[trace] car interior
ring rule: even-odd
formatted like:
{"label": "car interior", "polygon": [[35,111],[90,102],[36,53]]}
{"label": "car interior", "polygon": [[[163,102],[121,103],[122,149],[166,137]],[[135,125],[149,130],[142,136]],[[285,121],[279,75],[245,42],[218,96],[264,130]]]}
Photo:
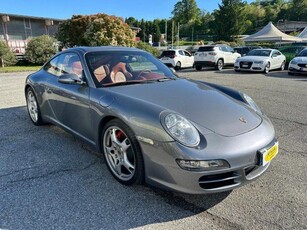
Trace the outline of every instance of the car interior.
{"label": "car interior", "polygon": [[102,85],[106,85],[128,81],[143,81],[153,79],[165,78],[164,74],[159,72],[157,66],[150,62],[145,60],[138,60],[139,57],[129,56],[103,56],[96,60],[90,64],[93,70],[93,74],[98,82]]}

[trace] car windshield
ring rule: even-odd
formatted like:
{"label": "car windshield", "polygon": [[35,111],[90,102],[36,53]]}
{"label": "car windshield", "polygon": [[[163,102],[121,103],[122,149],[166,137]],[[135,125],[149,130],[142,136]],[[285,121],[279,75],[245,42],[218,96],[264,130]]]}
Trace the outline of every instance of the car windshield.
{"label": "car windshield", "polygon": [[167,67],[161,62],[148,53],[140,51],[99,51],[95,52],[90,52],[85,55],[86,61],[95,83],[97,87],[108,86],[143,83],[149,82],[160,81],[161,79],[166,80],[177,79],[176,75]]}
{"label": "car windshield", "polygon": [[307,57],[307,49],[305,49],[299,53],[300,54],[296,56],[300,57]]}
{"label": "car windshield", "polygon": [[251,51],[249,52],[248,52],[246,56],[268,56],[266,57],[270,56],[271,52],[271,50],[260,49],[256,49]]}

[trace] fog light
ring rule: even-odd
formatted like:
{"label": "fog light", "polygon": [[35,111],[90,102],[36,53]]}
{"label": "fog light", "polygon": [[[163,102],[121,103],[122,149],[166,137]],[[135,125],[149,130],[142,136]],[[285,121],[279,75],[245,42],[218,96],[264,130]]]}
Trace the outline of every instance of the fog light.
{"label": "fog light", "polygon": [[227,161],[223,160],[200,160],[202,161],[196,160],[187,160],[177,159],[177,164],[183,169],[187,170],[200,171],[204,171],[221,169],[228,168],[230,167]]}

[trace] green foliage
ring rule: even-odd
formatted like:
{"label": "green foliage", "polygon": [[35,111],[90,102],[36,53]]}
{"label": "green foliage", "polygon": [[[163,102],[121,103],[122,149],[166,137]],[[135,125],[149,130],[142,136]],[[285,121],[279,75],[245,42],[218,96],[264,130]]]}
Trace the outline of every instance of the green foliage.
{"label": "green foliage", "polygon": [[138,42],[136,46],[139,50],[140,49],[144,50],[152,54],[157,57],[160,55],[160,51],[157,49],[153,47],[147,43],[142,42]]}
{"label": "green foliage", "polygon": [[233,41],[234,39],[233,35],[238,35],[242,33],[244,30],[244,24],[241,22],[245,21],[244,6],[246,5],[240,0],[222,0],[222,4],[220,5],[219,3],[219,10],[215,10],[213,14],[214,14],[215,18],[215,26],[214,30],[220,40]]}
{"label": "green foliage", "polygon": [[9,67],[0,68],[0,73],[19,72],[28,72],[37,71],[42,67],[40,66],[7,66]]}
{"label": "green foliage", "polygon": [[289,18],[291,20],[303,21],[307,21],[307,0],[292,0],[292,8],[291,6]]}
{"label": "green foliage", "polygon": [[[9,66],[13,65],[17,63],[17,60],[15,54],[9,49],[4,41],[0,41],[0,66]],[[3,64],[2,62],[3,60]]]}
{"label": "green foliage", "polygon": [[[126,46],[130,47],[134,45],[134,37],[135,35],[127,23],[125,23],[121,17],[110,16],[106,14],[95,14],[97,15],[84,16],[80,15],[74,16],[72,18],[61,23],[59,26],[57,37],[62,43],[65,47],[82,46],[101,46],[105,45],[120,46]],[[132,17],[130,23],[134,23]]]}
{"label": "green foliage", "polygon": [[198,20],[201,13],[200,9],[197,6],[197,4],[195,0],[181,0],[175,4],[174,9],[172,12],[172,13],[174,16],[174,20],[182,24],[188,24],[196,22]]}
{"label": "green foliage", "polygon": [[56,44],[56,40],[53,38],[47,35],[43,35],[38,37],[33,38],[28,42],[25,54],[27,60],[31,63],[40,65],[43,64],[51,58],[57,51]]}

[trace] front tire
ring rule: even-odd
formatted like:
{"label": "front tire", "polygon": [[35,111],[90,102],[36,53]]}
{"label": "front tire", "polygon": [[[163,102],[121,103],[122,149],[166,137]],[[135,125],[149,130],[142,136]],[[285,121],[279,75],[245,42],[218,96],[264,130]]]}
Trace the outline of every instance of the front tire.
{"label": "front tire", "polygon": [[270,62],[268,62],[265,67],[264,69],[264,73],[267,74],[269,73],[270,69]]}
{"label": "front tire", "polygon": [[26,91],[26,101],[28,113],[30,118],[33,123],[33,124],[38,126],[44,124],[43,120],[42,119],[39,105],[33,89],[30,86]]}
{"label": "front tire", "polygon": [[216,64],[215,69],[219,71],[221,71],[223,69],[224,65],[224,63],[222,59],[219,59]]}
{"label": "front tire", "polygon": [[144,183],[144,164],[141,149],[135,135],[131,129],[124,123],[118,119],[114,119],[109,122],[103,127],[102,132],[102,144],[103,154],[108,168],[114,178],[121,183],[125,185],[142,184]]}
{"label": "front tire", "polygon": [[200,65],[196,65],[195,68],[197,71],[201,71],[202,70],[202,66]]}

